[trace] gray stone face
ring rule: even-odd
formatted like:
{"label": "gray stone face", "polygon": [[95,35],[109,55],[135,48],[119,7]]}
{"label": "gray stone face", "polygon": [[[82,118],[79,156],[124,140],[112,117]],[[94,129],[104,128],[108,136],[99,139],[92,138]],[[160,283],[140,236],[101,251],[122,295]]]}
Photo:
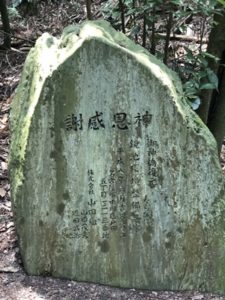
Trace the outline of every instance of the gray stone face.
{"label": "gray stone face", "polygon": [[25,64],[22,78],[13,103],[11,119],[12,136],[10,168],[13,205],[21,252],[26,271],[30,274],[46,274],[125,287],[178,290],[189,289],[225,291],[224,183],[219,164],[215,142],[208,130],[191,110],[183,98],[179,80],[159,62],[142,48],[135,45],[122,34],[114,31],[107,22],[86,22],[80,29],[67,28],[60,41],[44,33],[30,53]]}

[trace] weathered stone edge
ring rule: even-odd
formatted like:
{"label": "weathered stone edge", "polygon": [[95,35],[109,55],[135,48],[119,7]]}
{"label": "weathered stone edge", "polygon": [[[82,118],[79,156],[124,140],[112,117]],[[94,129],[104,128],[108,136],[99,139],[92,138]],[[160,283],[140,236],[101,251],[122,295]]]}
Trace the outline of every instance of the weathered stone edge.
{"label": "weathered stone edge", "polygon": [[208,129],[195,112],[190,107],[187,103],[187,101],[184,96],[181,82],[177,74],[168,68],[154,56],[149,53],[146,49],[136,44],[124,35],[124,34],[113,29],[108,22],[101,20],[97,21],[87,21],[80,26],[70,26],[65,29],[61,39],[61,43],[66,40],[75,33],[83,40],[90,38],[98,38],[103,40],[104,42],[112,44],[120,49],[129,53],[136,58],[138,62],[147,67],[161,83],[168,88],[170,92],[175,105],[182,116],[184,121],[189,128],[192,129],[205,139],[214,147],[216,147],[216,141]]}
{"label": "weathered stone edge", "polygon": [[[22,184],[23,178],[23,165],[31,120],[46,78],[50,77],[60,64],[74,54],[76,50],[80,48],[86,39],[98,39],[115,47],[117,47],[133,56],[144,66],[149,69],[170,92],[175,105],[182,117],[184,124],[192,130],[198,133],[199,137],[207,141],[215,155],[218,164],[216,145],[215,139],[200,119],[191,109],[184,99],[180,80],[175,73],[168,69],[164,64],[160,62],[144,48],[135,44],[123,34],[113,29],[108,22],[101,20],[99,21],[88,21],[79,26],[70,26],[65,29],[61,39],[57,39],[46,33],[38,39],[34,48],[32,48],[26,60],[21,80],[16,92],[12,106],[12,110],[10,118],[11,124],[12,137],[10,161],[11,179],[13,183],[12,200],[17,193],[17,188]],[[30,82],[32,83],[29,87]]]}

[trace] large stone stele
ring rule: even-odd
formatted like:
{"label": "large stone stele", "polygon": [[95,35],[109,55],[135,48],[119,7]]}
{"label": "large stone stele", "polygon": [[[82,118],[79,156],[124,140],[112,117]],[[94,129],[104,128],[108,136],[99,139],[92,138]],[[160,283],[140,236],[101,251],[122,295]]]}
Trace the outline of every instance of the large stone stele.
{"label": "large stone stele", "polygon": [[195,289],[205,291],[225,292],[225,206],[224,183],[218,160],[215,141],[210,133],[183,98],[180,81],[164,66],[142,48],[111,28],[105,21],[84,23],[79,29],[67,28],[60,41],[46,33],[41,37],[29,54],[24,67],[22,78],[13,103],[11,118],[12,136],[10,170],[13,206],[21,253],[25,269],[30,274],[43,274],[124,287],[175,290]]}

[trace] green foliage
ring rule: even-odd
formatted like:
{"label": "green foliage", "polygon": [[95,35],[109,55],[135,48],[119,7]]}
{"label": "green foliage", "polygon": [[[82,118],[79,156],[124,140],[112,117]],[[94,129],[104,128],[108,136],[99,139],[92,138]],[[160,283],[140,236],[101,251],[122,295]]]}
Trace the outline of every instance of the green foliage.
{"label": "green foliage", "polygon": [[194,55],[192,51],[188,49],[187,50],[185,70],[182,70],[183,76],[185,73],[186,79],[183,79],[184,84],[183,85],[184,95],[194,109],[197,109],[200,104],[201,99],[199,98],[199,94],[201,90],[214,89],[218,89],[218,78],[216,74],[208,67],[208,62],[207,58],[209,57],[212,59],[217,60],[217,58],[210,54],[206,52],[196,55]]}
{"label": "green foliage", "polygon": [[12,6],[15,7],[19,6],[22,2],[24,0],[13,0],[12,2]]}
{"label": "green foliage", "polygon": [[8,11],[9,19],[12,20],[17,18],[21,18],[21,17],[17,9],[15,8],[17,7],[8,7]]}
{"label": "green foliage", "polygon": [[[148,49],[166,62],[169,60],[169,66],[178,72],[183,82],[184,94],[187,99],[195,110],[200,103],[199,93],[203,89],[218,89],[218,79],[216,75],[208,66],[207,58],[216,59],[206,52],[202,52],[203,38],[206,33],[206,24],[212,25],[212,18],[213,14],[221,12],[217,4],[219,2],[225,6],[225,0],[187,0],[189,1],[181,0],[146,0],[142,1],[132,0],[123,0],[123,5],[122,9],[119,0],[107,0],[102,6],[102,14],[116,29],[120,29],[123,22],[126,26],[126,33],[137,42],[141,43]],[[169,37],[175,33],[180,33],[185,34],[189,25],[188,19],[192,19],[197,17],[200,21],[199,30],[200,41],[199,44],[191,43],[185,47],[186,54],[182,57],[182,64],[175,56],[176,49],[168,54],[168,58],[163,55],[170,50],[164,47],[170,47]],[[168,33],[164,40],[158,35],[164,32]],[[172,22],[169,23],[169,16],[172,16]],[[120,13],[123,8],[123,14]],[[124,21],[122,18],[124,13]],[[143,40],[147,40],[147,43]]]}
{"label": "green foliage", "polygon": [[224,6],[225,6],[225,0],[218,0],[218,2]]}

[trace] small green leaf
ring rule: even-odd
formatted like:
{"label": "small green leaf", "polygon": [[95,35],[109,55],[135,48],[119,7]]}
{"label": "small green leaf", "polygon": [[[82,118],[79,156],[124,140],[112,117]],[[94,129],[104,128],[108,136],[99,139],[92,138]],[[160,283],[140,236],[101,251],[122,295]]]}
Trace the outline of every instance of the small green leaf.
{"label": "small green leaf", "polygon": [[197,110],[199,107],[201,103],[201,101],[199,97],[197,97],[193,100],[195,101],[190,101],[190,104],[193,110]]}
{"label": "small green leaf", "polygon": [[211,70],[207,70],[207,75],[210,82],[210,83],[214,85],[214,89],[215,87],[217,90],[218,86],[218,78],[216,74]]}
{"label": "small green leaf", "polygon": [[225,5],[225,0],[218,0],[218,2],[222,4],[224,7]]}
{"label": "small green leaf", "polygon": [[216,56],[215,56],[208,52],[205,52],[201,54],[205,57],[207,57],[213,59],[215,61],[219,61],[219,58]]}
{"label": "small green leaf", "polygon": [[200,86],[200,90],[206,89],[204,90],[211,89],[216,89],[217,87],[212,83],[205,83],[206,84],[203,84]]}

